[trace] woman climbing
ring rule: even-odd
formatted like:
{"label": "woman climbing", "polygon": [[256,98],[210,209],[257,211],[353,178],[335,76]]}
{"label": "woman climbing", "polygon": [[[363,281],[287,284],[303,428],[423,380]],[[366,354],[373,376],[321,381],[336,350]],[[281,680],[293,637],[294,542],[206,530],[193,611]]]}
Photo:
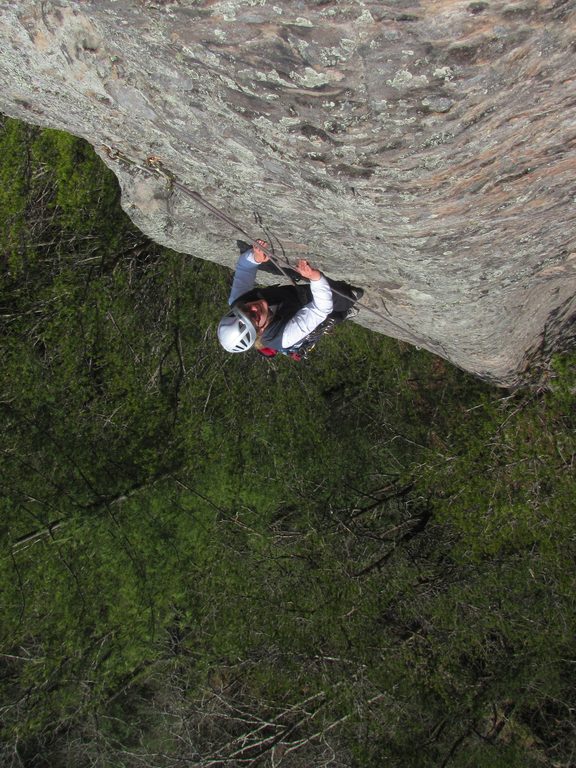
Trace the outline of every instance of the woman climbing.
{"label": "woman climbing", "polygon": [[[269,257],[266,252],[268,244],[258,239],[251,247],[241,253],[236,268],[229,298],[230,310],[219,323],[218,332],[219,341],[226,351],[235,353],[246,351],[254,346],[268,356],[278,352],[294,355],[305,352],[326,328],[344,320],[354,312],[353,305],[361,298],[363,291],[346,283],[332,281],[303,259],[299,260],[294,270],[281,270]],[[304,278],[310,282],[300,285],[290,285],[253,288],[259,268],[274,274],[283,274],[296,280]]]}

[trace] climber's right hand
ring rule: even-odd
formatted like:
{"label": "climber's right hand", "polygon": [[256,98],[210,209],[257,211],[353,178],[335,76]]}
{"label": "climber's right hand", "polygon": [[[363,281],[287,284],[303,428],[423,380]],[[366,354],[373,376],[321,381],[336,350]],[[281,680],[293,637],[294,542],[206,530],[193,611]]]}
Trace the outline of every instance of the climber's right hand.
{"label": "climber's right hand", "polygon": [[264,241],[259,239],[254,242],[252,247],[253,255],[254,259],[258,264],[263,263],[269,260],[269,258],[262,248],[268,249],[269,245]]}

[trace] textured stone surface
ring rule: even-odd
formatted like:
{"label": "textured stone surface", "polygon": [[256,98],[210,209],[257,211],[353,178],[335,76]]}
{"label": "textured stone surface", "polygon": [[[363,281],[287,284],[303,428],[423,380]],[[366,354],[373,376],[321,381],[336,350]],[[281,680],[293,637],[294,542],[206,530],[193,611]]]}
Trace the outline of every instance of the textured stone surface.
{"label": "textured stone surface", "polygon": [[0,0],[0,111],[31,122],[64,129],[90,140],[121,179],[124,207],[139,227],[153,238],[184,252],[233,265],[236,233],[176,189],[170,193],[161,180],[120,165],[101,149],[106,144],[140,163],[153,154],[180,180],[243,224],[250,234],[278,238],[290,259],[306,254],[330,274],[367,287],[365,302],[380,314],[363,310],[359,321],[375,330],[410,341],[494,382],[514,384],[533,355],[546,353],[570,336],[576,271],[575,224],[576,174],[576,11],[572,0],[415,1],[309,0]]}

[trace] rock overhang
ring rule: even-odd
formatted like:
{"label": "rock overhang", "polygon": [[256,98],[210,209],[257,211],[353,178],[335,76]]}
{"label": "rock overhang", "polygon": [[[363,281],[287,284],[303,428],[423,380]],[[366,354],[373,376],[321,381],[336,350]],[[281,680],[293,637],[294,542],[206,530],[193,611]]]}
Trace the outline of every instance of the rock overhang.
{"label": "rock overhang", "polygon": [[[89,140],[119,177],[125,210],[147,235],[177,250],[233,265],[235,233],[185,196],[139,169],[152,154],[177,178],[258,235],[263,233],[256,221],[283,246],[289,259],[305,254],[330,274],[366,287],[360,323],[428,349],[467,370],[504,386],[518,383],[532,354],[560,347],[575,310],[576,82],[574,55],[576,12],[570,3],[520,2],[329,2],[267,0],[138,0],[22,0],[3,4],[0,109],[21,119],[70,131]],[[118,163],[102,147],[110,147],[135,161],[132,167]]]}

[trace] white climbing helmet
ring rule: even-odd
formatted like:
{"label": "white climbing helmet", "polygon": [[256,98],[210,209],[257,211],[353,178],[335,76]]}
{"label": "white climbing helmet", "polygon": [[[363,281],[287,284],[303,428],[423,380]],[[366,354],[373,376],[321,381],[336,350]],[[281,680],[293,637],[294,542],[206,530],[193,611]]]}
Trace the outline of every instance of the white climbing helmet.
{"label": "white climbing helmet", "polygon": [[246,351],[254,345],[257,336],[257,332],[255,327],[249,318],[243,311],[234,306],[221,320],[217,331],[219,342],[226,351],[234,353],[238,353]]}

